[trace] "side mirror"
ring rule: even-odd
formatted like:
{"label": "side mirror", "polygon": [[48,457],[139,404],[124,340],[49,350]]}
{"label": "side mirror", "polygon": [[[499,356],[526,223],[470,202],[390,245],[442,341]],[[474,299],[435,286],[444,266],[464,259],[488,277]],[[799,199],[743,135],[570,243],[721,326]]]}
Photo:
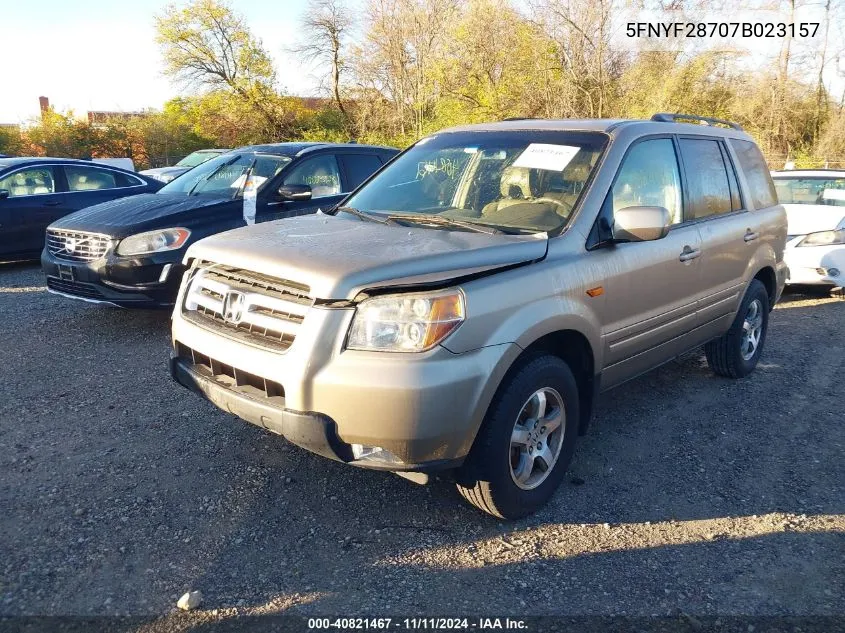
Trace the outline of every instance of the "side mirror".
{"label": "side mirror", "polygon": [[5,199],[10,197],[10,191],[5,189],[0,189],[0,200]]}
{"label": "side mirror", "polygon": [[278,190],[278,194],[281,199],[287,201],[297,201],[310,200],[312,196],[312,188],[308,185],[304,185],[293,184],[289,185],[282,185]]}
{"label": "side mirror", "polygon": [[670,213],[666,208],[658,206],[633,206],[617,210],[614,214],[614,220],[612,232],[614,242],[634,242],[658,240],[664,238],[668,233],[670,226]]}

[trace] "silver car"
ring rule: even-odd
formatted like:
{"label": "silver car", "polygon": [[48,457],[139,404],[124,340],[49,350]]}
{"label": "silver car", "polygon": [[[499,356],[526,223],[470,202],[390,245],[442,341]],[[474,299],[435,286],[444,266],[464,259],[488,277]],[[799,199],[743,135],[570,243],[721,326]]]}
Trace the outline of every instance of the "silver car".
{"label": "silver car", "polygon": [[559,485],[600,394],[691,349],[702,346],[716,374],[738,379],[754,369],[765,343],[769,314],[784,287],[786,220],[763,158],[752,139],[733,124],[695,117],[700,124],[677,123],[675,115],[657,115],[653,121],[599,120],[522,120],[451,128],[422,139],[389,163],[329,213],[252,226],[200,240],[185,255],[189,264],[173,316],[171,371],[175,379],[223,409],[327,458],[424,481],[433,470],[454,469],[460,494],[480,509],[503,519],[523,516],[544,505]]}
{"label": "silver car", "polygon": [[833,288],[845,286],[845,170],[789,170],[772,173],[780,201],[786,209],[788,221],[788,235],[785,257],[789,270],[788,284]]}

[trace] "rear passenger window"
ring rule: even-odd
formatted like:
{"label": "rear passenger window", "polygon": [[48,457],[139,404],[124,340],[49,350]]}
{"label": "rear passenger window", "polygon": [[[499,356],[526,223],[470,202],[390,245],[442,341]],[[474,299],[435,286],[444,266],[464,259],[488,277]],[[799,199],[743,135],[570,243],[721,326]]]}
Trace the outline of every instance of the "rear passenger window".
{"label": "rear passenger window", "polygon": [[356,188],[383,165],[376,155],[360,154],[354,155],[343,155],[342,157],[348,178],[350,191]]}
{"label": "rear passenger window", "polygon": [[690,219],[698,219],[718,214],[729,213],[733,210],[731,191],[726,167],[718,141],[705,139],[689,139],[683,138],[679,141],[687,179]]}
{"label": "rear passenger window", "polygon": [[68,184],[68,191],[87,191],[107,189],[112,189],[118,187],[115,176],[115,172],[89,167],[65,166],[64,169]]}
{"label": "rear passenger window", "polygon": [[731,138],[730,143],[736,154],[742,171],[746,179],[753,204],[756,209],[766,208],[777,204],[777,194],[764,158],[758,147],[753,142]]}
{"label": "rear passenger window", "polygon": [[673,143],[671,139],[664,138],[642,141],[633,146],[626,157],[614,183],[612,192],[613,211],[632,206],[661,206],[669,211],[672,225],[683,222],[682,211],[680,177]]}

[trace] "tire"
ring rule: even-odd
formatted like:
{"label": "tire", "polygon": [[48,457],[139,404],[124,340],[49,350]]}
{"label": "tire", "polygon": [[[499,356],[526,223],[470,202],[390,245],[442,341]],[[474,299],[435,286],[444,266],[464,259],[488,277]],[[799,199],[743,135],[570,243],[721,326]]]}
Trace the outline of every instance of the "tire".
{"label": "tire", "polygon": [[[515,519],[531,514],[546,504],[561,482],[573,454],[578,431],[579,403],[577,383],[568,365],[555,355],[543,354],[528,359],[506,378],[495,395],[468,458],[457,474],[457,486],[460,493],[467,501],[484,512],[501,519]],[[543,418],[547,423],[531,427],[538,417],[541,400],[545,401]],[[554,431],[555,408],[561,413],[559,426]],[[551,469],[545,467],[549,458],[553,458]]]}
{"label": "tire", "polygon": [[[769,297],[765,287],[759,280],[754,279],[750,284],[741,303],[736,317],[729,331],[719,338],[705,344],[704,349],[708,365],[718,375],[735,379],[745,377],[755,369],[765,342],[769,319]],[[756,332],[758,342],[753,345],[749,337]]]}

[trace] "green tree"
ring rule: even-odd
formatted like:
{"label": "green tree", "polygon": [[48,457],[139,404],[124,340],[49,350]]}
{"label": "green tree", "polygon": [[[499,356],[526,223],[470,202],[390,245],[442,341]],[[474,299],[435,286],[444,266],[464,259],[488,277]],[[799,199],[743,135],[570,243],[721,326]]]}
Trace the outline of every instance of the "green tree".
{"label": "green tree", "polygon": [[23,152],[24,142],[19,128],[15,127],[4,127],[0,129],[0,154],[19,155]]}
{"label": "green tree", "polygon": [[77,119],[71,111],[63,113],[50,109],[26,129],[25,135],[31,154],[42,155],[58,157],[84,158],[94,156],[102,149],[103,137],[101,131],[93,126],[86,120]]}
{"label": "green tree", "polygon": [[285,127],[285,117],[275,89],[276,75],[272,61],[262,44],[249,30],[243,17],[235,13],[226,2],[214,0],[193,0],[182,8],[170,4],[161,15],[156,16],[157,41],[163,52],[166,73],[192,88],[216,93],[229,92],[262,119],[265,138],[284,138],[290,133]]}

